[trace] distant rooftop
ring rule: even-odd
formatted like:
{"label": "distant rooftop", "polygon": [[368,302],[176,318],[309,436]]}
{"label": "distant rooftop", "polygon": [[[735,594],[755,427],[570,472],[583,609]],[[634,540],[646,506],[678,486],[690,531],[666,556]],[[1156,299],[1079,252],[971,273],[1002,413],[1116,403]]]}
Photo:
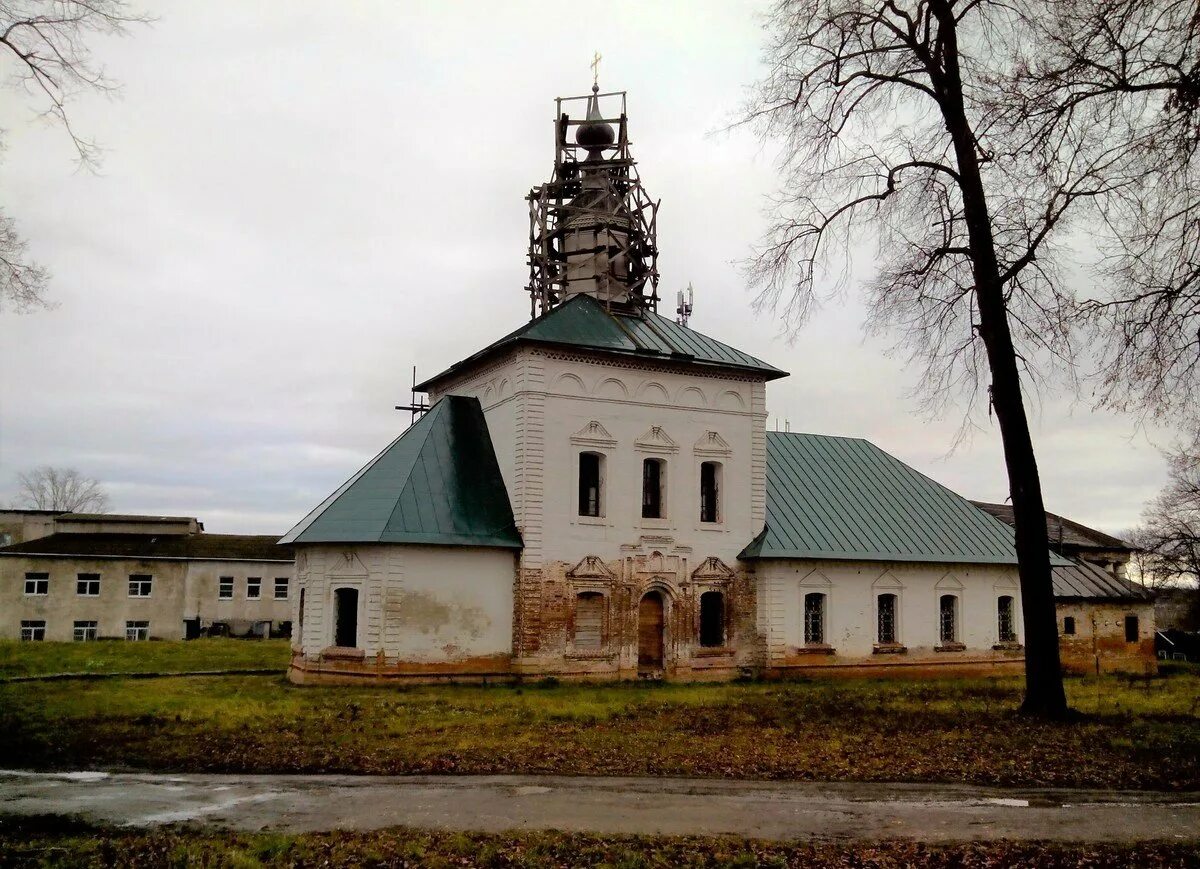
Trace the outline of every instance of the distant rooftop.
{"label": "distant rooftop", "polygon": [[[1134,547],[1118,538],[1056,514],[1046,511],[1046,524],[1051,548],[1096,549],[1133,551]],[[975,501],[971,501],[975,506],[985,511],[1010,526],[1016,525],[1012,505]]]}
{"label": "distant rooftop", "polygon": [[290,547],[278,545],[278,535],[188,534],[160,534],[56,533],[48,536],[0,548],[0,556],[24,556],[31,555],[54,556],[191,559],[199,560],[292,561],[295,553]]}
{"label": "distant rooftop", "polygon": [[1148,589],[1127,579],[1115,576],[1097,565],[1074,559],[1071,565],[1052,567],[1053,595],[1058,598],[1099,599],[1128,600],[1151,600],[1154,596]]}

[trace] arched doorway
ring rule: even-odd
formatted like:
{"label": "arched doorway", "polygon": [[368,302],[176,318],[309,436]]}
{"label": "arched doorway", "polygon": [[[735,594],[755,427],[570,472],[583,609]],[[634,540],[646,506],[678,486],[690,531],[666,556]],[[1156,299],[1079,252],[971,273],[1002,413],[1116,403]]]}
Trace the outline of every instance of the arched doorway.
{"label": "arched doorway", "polygon": [[664,661],[664,602],[661,592],[651,591],[642,596],[639,606],[638,635],[638,667],[648,669],[662,669]]}
{"label": "arched doorway", "polygon": [[354,588],[345,587],[335,589],[335,646],[343,648],[357,648],[358,589]]}

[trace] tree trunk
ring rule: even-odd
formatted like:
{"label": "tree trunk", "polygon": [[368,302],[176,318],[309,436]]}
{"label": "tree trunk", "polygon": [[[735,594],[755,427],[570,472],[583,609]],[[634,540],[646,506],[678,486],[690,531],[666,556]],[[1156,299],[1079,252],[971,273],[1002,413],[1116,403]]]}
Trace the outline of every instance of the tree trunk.
{"label": "tree trunk", "polygon": [[974,137],[964,107],[954,13],[947,0],[931,0],[930,9],[938,21],[939,57],[927,60],[947,129],[954,147],[968,233],[979,314],[978,330],[986,348],[991,374],[991,402],[1001,431],[1015,520],[1015,538],[1019,569],[1024,629],[1026,688],[1023,712],[1055,718],[1066,717],[1068,710],[1062,679],[1049,556],[1049,544],[1040,479],[1023,399],[1017,362]]}

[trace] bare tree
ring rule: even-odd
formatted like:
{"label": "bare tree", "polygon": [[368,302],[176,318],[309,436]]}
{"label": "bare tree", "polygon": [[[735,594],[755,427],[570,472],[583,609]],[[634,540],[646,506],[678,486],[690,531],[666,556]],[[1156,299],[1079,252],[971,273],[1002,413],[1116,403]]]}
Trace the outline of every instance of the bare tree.
{"label": "bare tree", "polygon": [[76,469],[42,466],[29,471],[18,474],[18,500],[21,505],[31,509],[102,513],[109,511],[109,498],[97,480],[85,476]]}
{"label": "bare tree", "polygon": [[1138,531],[1139,543],[1144,549],[1142,569],[1147,584],[1156,588],[1181,585],[1200,586],[1200,437],[1189,446],[1177,448],[1168,454],[1168,483],[1158,497],[1149,504],[1144,516],[1144,525]]}
{"label": "bare tree", "polygon": [[[131,12],[125,0],[0,0],[0,72],[10,75],[9,86],[22,93],[35,113],[61,126],[69,136],[81,167],[96,168],[101,154],[95,142],[81,135],[70,122],[68,107],[72,97],[86,91],[112,94],[116,86],[93,61],[87,41],[94,34],[122,34],[130,23],[149,21],[148,17]],[[28,258],[26,243],[17,232],[12,218],[0,210],[0,311],[7,303],[20,312],[47,305],[48,270]]]}
{"label": "bare tree", "polygon": [[1041,166],[1078,175],[1086,166],[1099,164],[1109,184],[1084,204],[1090,212],[1089,233],[1099,242],[1103,256],[1096,266],[1096,282],[1076,308],[1102,358],[1100,399],[1112,407],[1135,409],[1154,417],[1174,417],[1188,423],[1200,422],[1200,280],[1200,6],[1197,0],[1044,0],[1024,13],[1030,37],[1020,44],[1010,76],[999,79],[1009,109],[999,125],[1010,145],[1027,150]]}

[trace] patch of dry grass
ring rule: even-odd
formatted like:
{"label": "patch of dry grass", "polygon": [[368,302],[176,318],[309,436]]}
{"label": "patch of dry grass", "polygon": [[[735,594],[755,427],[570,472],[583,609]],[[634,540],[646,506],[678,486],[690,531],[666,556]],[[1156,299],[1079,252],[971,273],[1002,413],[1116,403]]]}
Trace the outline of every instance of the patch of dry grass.
{"label": "patch of dry grass", "polygon": [[1068,681],[1072,702],[1086,717],[1072,724],[1050,724],[1018,717],[1019,679],[911,681],[863,680],[703,685],[654,684],[298,688],[277,677],[226,677],[0,685],[0,765],[39,768],[126,767],[179,771],[403,773],[527,773],[690,776],[859,781],[909,781],[1179,789],[1200,789],[1200,674],[1184,671],[1148,680],[1111,677]]}

